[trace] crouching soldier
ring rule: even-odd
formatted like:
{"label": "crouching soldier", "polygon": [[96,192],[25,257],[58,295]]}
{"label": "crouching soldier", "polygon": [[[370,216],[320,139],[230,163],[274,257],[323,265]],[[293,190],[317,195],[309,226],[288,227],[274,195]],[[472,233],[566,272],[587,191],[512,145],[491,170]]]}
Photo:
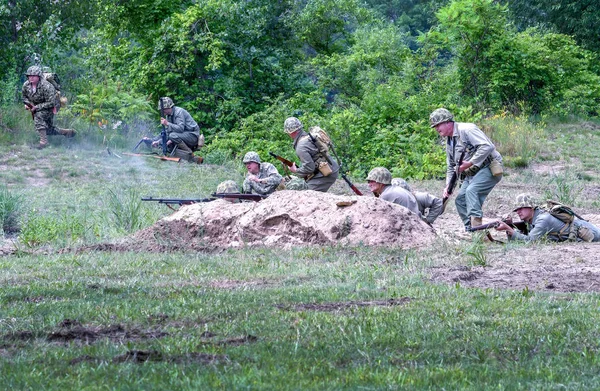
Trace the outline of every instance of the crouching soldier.
{"label": "crouching soldier", "polygon": [[55,111],[56,99],[56,91],[53,85],[44,79],[42,69],[38,66],[30,66],[26,73],[27,79],[22,88],[22,97],[25,105],[25,109],[31,112],[33,118],[36,131],[39,133],[40,141],[37,147],[39,149],[45,148],[48,143],[47,136],[54,135],[62,135],[66,137],[75,137],[75,131],[71,129],[63,129],[55,127],[53,123]]}
{"label": "crouching soldier", "polygon": [[526,235],[511,227],[504,222],[500,222],[496,229],[507,233],[509,240],[535,241],[543,237],[555,242],[572,241],[579,241],[596,242],[600,241],[600,229],[594,225],[584,220],[578,218],[574,216],[570,216],[571,222],[565,222],[566,219],[552,211],[548,211],[536,205],[530,195],[526,194],[521,194],[517,196],[513,211],[527,224],[529,233]]}
{"label": "crouching soldier", "polygon": [[282,186],[283,180],[277,169],[273,164],[266,162],[262,162],[259,156],[256,152],[250,151],[245,154],[243,161],[248,173],[246,178],[243,183],[243,192],[247,194],[253,193],[251,194],[269,195]]}
{"label": "crouching soldier", "polygon": [[426,192],[417,191],[413,191],[408,184],[403,178],[393,178],[391,184],[401,187],[413,194],[417,202],[419,210],[424,220],[430,224],[432,224],[443,211],[443,203],[442,199]]}
{"label": "crouching soldier", "polygon": [[[166,127],[167,137],[167,151],[173,154],[173,156],[182,158],[187,161],[199,164],[203,161],[202,157],[193,156],[194,151],[203,145],[204,137],[200,135],[200,128],[189,112],[182,108],[174,105],[173,99],[167,97],[159,98],[158,109],[163,111],[165,117],[161,117],[161,124]],[[152,143],[153,148],[161,145],[162,140],[157,140]]]}
{"label": "crouching soldier", "polygon": [[383,167],[376,167],[369,172],[367,178],[368,186],[375,196],[387,201],[403,206],[411,211],[421,217],[416,200],[413,194],[412,194],[400,186],[391,185],[392,177],[390,171]]}

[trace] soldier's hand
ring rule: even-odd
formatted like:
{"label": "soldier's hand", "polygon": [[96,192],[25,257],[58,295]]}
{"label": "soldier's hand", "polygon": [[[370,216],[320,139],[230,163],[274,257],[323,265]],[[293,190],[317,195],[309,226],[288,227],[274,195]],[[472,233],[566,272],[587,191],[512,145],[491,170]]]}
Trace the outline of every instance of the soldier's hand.
{"label": "soldier's hand", "polygon": [[168,126],[169,122],[164,118],[161,117],[161,121],[160,121],[162,125],[167,126]]}
{"label": "soldier's hand", "polygon": [[460,172],[458,173],[463,172],[473,166],[473,163],[469,162],[471,161],[468,161],[464,162],[460,165],[458,171]]}
{"label": "soldier's hand", "polygon": [[167,142],[167,146],[169,146],[173,144],[173,141],[172,140],[168,140]]}
{"label": "soldier's hand", "polygon": [[504,222],[500,222],[495,228],[499,231],[505,231],[512,236],[513,232],[514,234],[514,229],[508,225]]}
{"label": "soldier's hand", "polygon": [[451,195],[448,192],[448,187],[446,187],[443,192],[443,197],[445,198],[447,198]]}
{"label": "soldier's hand", "polygon": [[161,141],[153,141],[151,145],[153,146],[151,147],[155,147],[155,148],[159,146],[159,142]]}
{"label": "soldier's hand", "polygon": [[295,163],[295,161],[289,168],[291,172],[296,173],[298,168],[297,167]]}

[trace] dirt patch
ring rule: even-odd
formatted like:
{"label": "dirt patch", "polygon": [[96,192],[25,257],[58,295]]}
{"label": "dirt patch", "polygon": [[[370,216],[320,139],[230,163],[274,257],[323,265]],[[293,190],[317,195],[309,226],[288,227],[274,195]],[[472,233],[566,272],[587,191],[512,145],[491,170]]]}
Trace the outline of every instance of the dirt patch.
{"label": "dirt patch", "polygon": [[381,306],[395,306],[404,305],[412,300],[406,296],[401,298],[397,298],[382,300],[360,301],[337,302],[325,303],[307,303],[291,305],[278,305],[277,308],[285,310],[306,311],[316,311],[333,312],[362,307]]}
{"label": "dirt patch", "polygon": [[[462,286],[470,287],[521,290],[526,289],[534,291],[559,292],[600,292],[600,244],[567,243],[557,244],[546,244],[540,243],[504,250],[491,248],[487,256],[487,266],[436,268],[432,270],[431,277],[432,282],[445,283],[453,285],[458,283]],[[464,260],[468,262],[468,255]]]}
{"label": "dirt patch", "polygon": [[289,247],[300,245],[321,245],[342,244],[383,245],[395,247],[410,248],[426,245],[436,237],[434,230],[405,208],[373,197],[344,196],[310,191],[281,191],[258,203],[232,203],[222,200],[185,206],[173,214],[159,221],[155,225],[137,233],[119,247],[134,251],[196,250],[209,251],[233,247],[256,246]]}
{"label": "dirt patch", "polygon": [[[166,362],[182,364],[190,363],[193,364],[212,365],[227,362],[229,362],[229,358],[225,355],[219,355],[195,352],[177,355],[167,355],[155,350],[130,350],[123,354],[114,357],[111,361],[114,363],[134,363],[157,362]],[[75,365],[86,362],[97,363],[105,362],[105,360],[99,357],[95,357],[87,355],[83,355],[69,361],[70,365]]]}

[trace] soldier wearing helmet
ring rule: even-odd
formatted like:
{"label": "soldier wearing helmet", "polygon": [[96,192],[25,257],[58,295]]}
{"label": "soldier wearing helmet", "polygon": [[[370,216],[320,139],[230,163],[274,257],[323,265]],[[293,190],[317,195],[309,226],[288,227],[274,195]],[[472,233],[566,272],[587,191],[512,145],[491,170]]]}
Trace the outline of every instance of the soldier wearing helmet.
{"label": "soldier wearing helmet", "polygon": [[[238,194],[240,193],[239,188],[235,181],[231,180],[227,180],[222,182],[217,186],[216,193],[221,193]],[[241,202],[241,200],[237,198],[222,198],[225,200],[232,203],[237,203]]]}
{"label": "soldier wearing helmet", "polygon": [[[204,137],[200,135],[200,127],[192,117],[189,112],[182,108],[174,105],[173,100],[169,97],[159,98],[158,107],[160,112],[162,104],[161,123],[166,127],[167,137],[167,150],[174,156],[179,157],[185,160],[199,164],[203,161],[202,157],[194,156],[193,152],[202,147],[203,143]],[[162,140],[158,139],[152,143],[153,148],[161,145]]]}
{"label": "soldier wearing helmet", "polygon": [[282,184],[283,180],[277,169],[273,164],[266,162],[262,162],[258,154],[257,152],[251,151],[244,154],[243,161],[248,173],[243,183],[243,192],[246,193],[265,195],[271,194]]}
{"label": "soldier wearing helmet", "polygon": [[71,129],[62,129],[54,126],[54,119],[56,100],[56,91],[53,85],[44,79],[41,67],[37,66],[30,66],[25,74],[28,80],[22,85],[22,97],[25,105],[25,109],[31,112],[34,122],[34,126],[40,137],[40,141],[37,147],[39,149],[45,148],[48,143],[48,135],[62,135],[68,137],[74,137],[75,131]]}
{"label": "soldier wearing helmet", "polygon": [[368,173],[367,180],[368,186],[375,196],[380,198],[386,201],[394,203],[402,206],[421,217],[421,213],[419,211],[417,202],[413,194],[400,186],[392,185],[392,176],[389,170],[383,167],[375,167]]}
{"label": "soldier wearing helmet", "polygon": [[[290,167],[290,171],[302,178],[306,181],[306,187],[310,190],[325,192],[334,184],[338,176],[339,168],[338,163],[327,154],[323,154],[318,148],[313,138],[309,133],[305,132],[302,124],[297,117],[288,117],[284,123],[284,131],[294,140],[293,145],[296,153],[302,165],[298,167],[294,164]],[[331,171],[328,175],[324,175],[319,168],[322,163],[328,163]]]}
{"label": "soldier wearing helmet", "polygon": [[572,230],[577,241],[600,242],[600,229],[594,225],[586,221],[576,217],[571,224],[573,227],[554,216],[546,210],[536,205],[534,199],[528,194],[519,194],[516,198],[513,211],[519,216],[521,220],[527,224],[528,234],[525,234],[503,222],[500,222],[496,229],[507,233],[509,240],[534,241],[542,238],[546,238],[551,241],[560,242],[569,240]]}
{"label": "soldier wearing helmet", "polygon": [[443,211],[443,203],[442,199],[426,192],[418,191],[413,191],[408,184],[403,178],[393,178],[391,182],[392,185],[400,186],[413,194],[417,202],[418,208],[423,218],[427,223],[432,224]]}
{"label": "soldier wearing helmet", "polygon": [[[487,196],[501,179],[503,170],[502,165],[502,157],[488,137],[474,123],[463,123],[455,122],[452,113],[443,107],[431,112],[430,121],[431,128],[435,128],[439,135],[446,138],[447,170],[447,179],[443,197],[448,197],[448,184],[453,173],[457,170],[463,181],[455,201],[457,211],[467,231],[472,226],[481,225],[483,215],[482,206]],[[462,163],[458,165],[463,149],[465,153]]]}

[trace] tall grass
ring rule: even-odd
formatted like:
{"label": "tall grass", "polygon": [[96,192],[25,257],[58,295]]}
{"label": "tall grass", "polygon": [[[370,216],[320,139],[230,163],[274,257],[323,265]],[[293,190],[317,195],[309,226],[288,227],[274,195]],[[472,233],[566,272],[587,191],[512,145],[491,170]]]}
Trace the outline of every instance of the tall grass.
{"label": "tall grass", "polygon": [[523,118],[503,114],[491,117],[483,122],[483,129],[495,145],[497,149],[503,156],[505,165],[509,167],[527,167],[531,162],[540,152],[545,139],[544,124],[534,124]]}
{"label": "tall grass", "polygon": [[0,221],[1,227],[4,233],[14,233],[19,231],[19,221],[22,204],[22,200],[20,195],[14,194],[4,185],[0,185]]}

